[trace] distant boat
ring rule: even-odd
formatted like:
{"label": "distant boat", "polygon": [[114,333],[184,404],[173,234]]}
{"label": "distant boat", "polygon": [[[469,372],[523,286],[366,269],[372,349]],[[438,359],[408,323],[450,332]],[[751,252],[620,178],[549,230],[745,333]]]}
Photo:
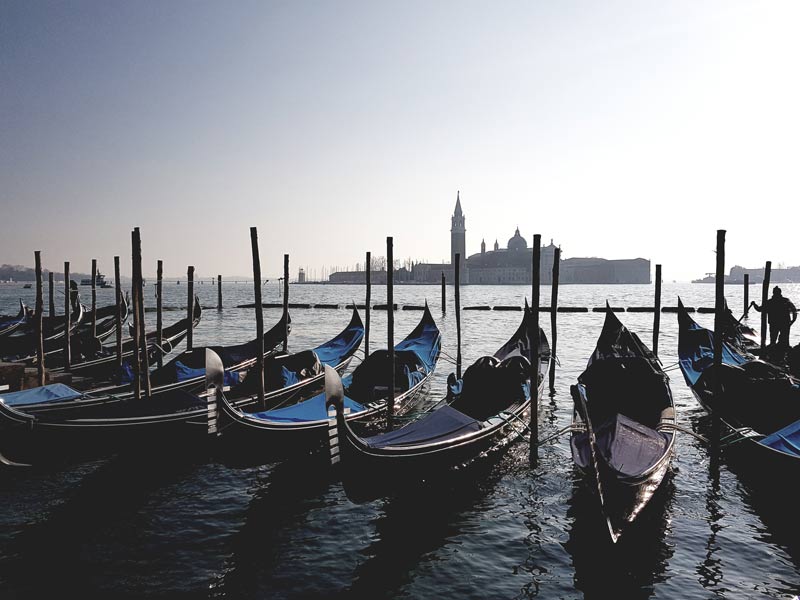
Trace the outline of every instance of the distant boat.
{"label": "distant boat", "polygon": [[29,289],[32,288],[32,284],[28,283],[27,283],[23,285],[24,290],[25,289]]}
{"label": "distant boat", "polygon": [[[96,287],[112,287],[105,281],[105,275],[98,270],[95,277],[95,283]],[[92,286],[92,280],[90,276],[90,278],[81,279],[81,286]]]}

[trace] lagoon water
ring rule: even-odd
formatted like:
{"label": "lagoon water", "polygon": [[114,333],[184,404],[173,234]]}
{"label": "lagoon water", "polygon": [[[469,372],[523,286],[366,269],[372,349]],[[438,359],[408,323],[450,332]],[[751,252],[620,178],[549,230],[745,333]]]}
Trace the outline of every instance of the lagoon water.
{"label": "lagoon water", "polygon": [[[712,463],[708,450],[694,438],[681,433],[673,466],[658,495],[616,546],[612,545],[596,510],[596,498],[573,469],[566,435],[541,448],[539,465],[531,469],[527,440],[520,440],[501,457],[470,467],[455,477],[427,483],[369,502],[353,504],[335,479],[294,462],[256,464],[226,461],[206,450],[153,456],[145,452],[110,455],[51,467],[0,473],[0,598],[80,597],[349,598],[790,598],[800,592],[800,546],[795,483],[777,482],[768,488],[738,464]],[[584,368],[602,326],[602,313],[558,314],[558,367],[555,393],[539,406],[542,439],[570,423],[572,404],[568,388]],[[216,309],[216,288],[207,280],[194,286],[205,308],[194,344],[243,342],[256,334],[252,309]],[[443,354],[430,390],[431,399],[440,397],[456,351],[453,287],[448,287],[447,312],[442,316],[439,286],[396,286],[397,304],[420,304],[427,299],[443,335]],[[464,365],[497,349],[517,327],[521,312],[462,312]],[[651,306],[653,286],[572,286],[560,287],[560,306]],[[302,350],[332,337],[349,321],[349,310],[293,309],[289,350]],[[291,285],[291,302],[339,303],[364,302],[364,286]],[[461,305],[520,305],[531,290],[527,286],[464,286]],[[701,430],[707,420],[677,370],[669,370],[680,425]],[[713,306],[713,285],[665,283],[662,304],[675,305],[678,294],[689,306]],[[677,328],[675,314],[661,314],[660,354],[665,367],[676,364]],[[17,284],[1,284],[0,314],[14,313],[18,297],[33,305],[33,291]],[[653,313],[622,313],[618,317],[650,345]],[[252,284],[223,283],[226,307],[253,301]],[[372,311],[371,348],[386,346],[386,311]],[[185,306],[187,285],[165,282],[165,306]],[[421,312],[396,311],[396,342],[414,327]],[[726,296],[738,317],[742,304],[742,286],[729,286]],[[263,302],[280,302],[277,282],[265,284]],[[112,303],[113,289],[98,290],[100,305]],[[279,309],[265,309],[265,327],[279,319]],[[800,302],[800,286],[786,285],[784,294]],[[373,303],[385,302],[385,287],[375,286]],[[183,317],[182,311],[165,312],[165,324]],[[714,315],[697,314],[699,323],[710,326]],[[549,305],[550,287],[542,287],[542,305]],[[549,337],[549,313],[542,314],[542,324]],[[749,297],[760,299],[760,286],[753,285]],[[153,286],[147,285],[147,303],[153,304]],[[800,330],[793,332],[792,343],[800,342]],[[80,288],[86,303],[90,288]],[[147,313],[149,327],[156,315]]]}

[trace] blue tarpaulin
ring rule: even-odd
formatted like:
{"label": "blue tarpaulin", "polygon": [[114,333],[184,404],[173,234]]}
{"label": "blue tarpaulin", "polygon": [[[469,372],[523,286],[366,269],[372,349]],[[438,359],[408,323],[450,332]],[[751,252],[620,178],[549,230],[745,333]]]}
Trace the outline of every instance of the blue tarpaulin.
{"label": "blue tarpaulin", "polygon": [[9,406],[20,406],[44,403],[49,403],[62,402],[82,397],[82,393],[62,383],[56,383],[40,387],[11,393],[0,393],[0,398]]}
{"label": "blue tarpaulin", "polygon": [[448,406],[444,406],[412,423],[395,431],[367,438],[363,440],[371,447],[380,448],[432,443],[452,439],[467,433],[480,430],[481,426],[476,420]]}
{"label": "blue tarpaulin", "polygon": [[[268,421],[281,422],[306,422],[311,421],[324,420],[328,418],[325,398],[325,394],[320,394],[310,399],[292,406],[274,410],[252,413],[250,416]],[[343,404],[353,412],[360,412],[365,410],[362,405],[346,397]]]}
{"label": "blue tarpaulin", "polygon": [[337,336],[331,340],[313,349],[320,362],[333,367],[337,366],[359,346],[364,335],[364,328],[359,318],[355,323],[351,323],[348,327]]}
{"label": "blue tarpaulin", "polygon": [[761,444],[787,454],[791,454],[796,456],[800,456],[800,421],[797,421],[766,437],[760,441]]}
{"label": "blue tarpaulin", "polygon": [[[184,381],[195,378],[205,376],[205,368],[194,369],[186,365],[179,361],[175,361],[174,366],[177,377],[177,381]],[[223,386],[232,386],[236,385],[240,382],[238,372],[232,371],[225,371],[224,373]]]}
{"label": "blue tarpaulin", "polygon": [[[714,345],[713,332],[700,326],[693,322],[682,334],[679,340],[679,361],[684,378],[690,387],[694,387],[704,371],[713,365]],[[735,366],[744,364],[748,360],[723,341],[722,356],[722,364]]]}

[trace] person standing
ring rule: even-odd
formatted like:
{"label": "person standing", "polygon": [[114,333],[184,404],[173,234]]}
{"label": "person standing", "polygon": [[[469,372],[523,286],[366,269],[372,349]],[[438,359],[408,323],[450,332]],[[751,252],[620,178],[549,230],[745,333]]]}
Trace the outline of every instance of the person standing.
{"label": "person standing", "polygon": [[776,345],[780,348],[785,350],[789,348],[789,334],[791,325],[797,320],[797,310],[793,303],[787,298],[783,296],[780,287],[776,286],[773,289],[773,295],[764,305],[760,306],[754,301],[751,302],[751,306],[760,312],[767,311],[770,334],[770,345]]}

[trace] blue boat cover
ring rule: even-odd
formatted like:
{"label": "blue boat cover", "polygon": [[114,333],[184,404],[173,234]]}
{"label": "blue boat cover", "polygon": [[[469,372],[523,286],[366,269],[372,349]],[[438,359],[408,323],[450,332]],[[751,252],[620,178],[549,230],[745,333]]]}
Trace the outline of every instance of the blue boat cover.
{"label": "blue boat cover", "polygon": [[478,431],[483,427],[474,419],[449,406],[443,406],[412,423],[394,431],[366,438],[363,441],[372,448],[383,448],[395,446],[405,446],[427,444],[448,440],[458,437],[466,433]]}
{"label": "blue boat cover", "polygon": [[[174,364],[176,377],[178,382],[205,376],[205,368],[192,368],[179,361],[175,361]],[[224,373],[223,386],[232,386],[237,385],[240,381],[238,372],[225,370]]]}
{"label": "blue boat cover", "polygon": [[359,318],[356,322],[351,321],[350,325],[337,336],[331,340],[313,349],[318,358],[321,363],[334,367],[341,363],[347,356],[351,355],[360,344],[364,336],[364,328]]}
{"label": "blue boat cover", "polygon": [[[700,326],[693,322],[685,329],[686,335],[679,338],[679,361],[684,378],[690,387],[694,387],[704,371],[713,365],[714,346],[714,336],[713,332]],[[748,360],[723,341],[722,358],[723,364],[737,366],[744,364]]]}
{"label": "blue boat cover", "polygon": [[[396,352],[408,351],[412,351],[417,354],[424,364],[427,372],[433,371],[439,356],[441,343],[440,338],[440,331],[432,319],[423,318],[415,330],[411,332],[407,338],[395,345]],[[426,317],[430,314],[426,310]]]}
{"label": "blue boat cover", "polygon": [[16,392],[0,394],[0,398],[9,406],[20,406],[43,403],[49,403],[62,402],[79,398],[84,394],[62,383],[56,383],[44,386]]}
{"label": "blue boat cover", "polygon": [[[251,413],[248,415],[265,421],[280,422],[306,422],[324,420],[328,418],[325,395],[323,393],[303,402],[283,408],[255,413]],[[344,407],[350,408],[351,412],[360,412],[365,410],[362,405],[346,397],[344,398]]]}
{"label": "blue boat cover", "polygon": [[759,443],[784,453],[800,457],[800,421],[796,421],[764,438]]}

